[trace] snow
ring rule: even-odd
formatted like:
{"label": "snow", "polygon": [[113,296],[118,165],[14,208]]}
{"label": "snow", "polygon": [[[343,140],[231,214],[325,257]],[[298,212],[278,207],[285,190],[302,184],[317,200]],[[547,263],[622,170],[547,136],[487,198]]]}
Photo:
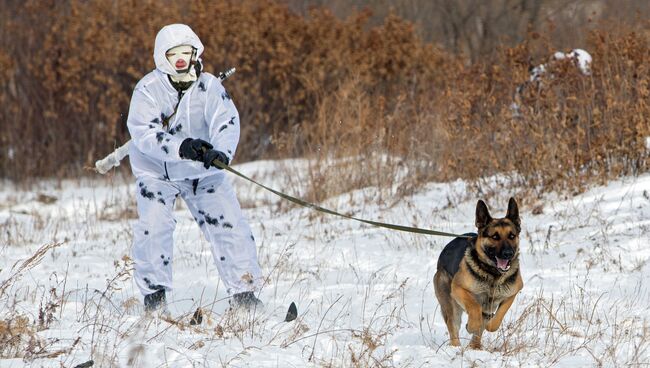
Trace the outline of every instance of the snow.
{"label": "snow", "polygon": [[[497,332],[483,334],[484,351],[467,349],[469,334],[461,330],[462,348],[451,347],[432,287],[438,253],[450,239],[390,231],[284,204],[278,211],[281,199],[231,176],[257,240],[259,259],[268,281],[261,293],[266,308],[249,314],[227,312],[228,302],[206,243],[184,205],[177,208],[174,264],[175,290],[168,295],[170,313],[179,324],[142,316],[141,298],[130,276],[129,252],[134,214],[133,179],[116,177],[58,182],[41,182],[29,191],[3,181],[0,192],[0,286],[44,244],[61,243],[12,279],[0,301],[0,321],[21,315],[38,325],[40,308],[44,321],[37,335],[46,348],[27,364],[18,353],[0,361],[0,367],[72,367],[91,359],[100,367],[157,366],[180,367],[348,367],[357,366],[440,367],[632,366],[650,364],[650,266],[650,174],[624,178],[571,197],[551,193],[537,203],[522,203],[521,265],[525,285]],[[473,231],[476,200],[461,180],[451,183],[430,183],[424,190],[389,207],[371,202],[373,187],[329,199],[322,204],[359,217],[457,233]],[[276,189],[284,189],[282,170],[306,165],[302,159],[281,162],[265,161],[235,166],[239,170]],[[494,217],[504,216],[509,193],[486,199]],[[298,305],[299,319],[286,324],[282,321],[292,300]],[[189,318],[199,305],[206,311],[202,325],[188,326]],[[531,210],[540,204],[543,212],[535,215]]]}

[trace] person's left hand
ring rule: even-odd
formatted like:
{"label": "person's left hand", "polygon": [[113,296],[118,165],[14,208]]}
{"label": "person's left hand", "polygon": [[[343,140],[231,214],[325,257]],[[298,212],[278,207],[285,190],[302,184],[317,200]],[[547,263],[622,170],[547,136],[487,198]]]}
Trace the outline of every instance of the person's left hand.
{"label": "person's left hand", "polygon": [[204,166],[207,170],[211,165],[221,170],[222,168],[212,164],[215,159],[227,166],[229,164],[229,160],[228,156],[224,153],[220,151],[212,149],[209,149],[203,153],[203,160]]}

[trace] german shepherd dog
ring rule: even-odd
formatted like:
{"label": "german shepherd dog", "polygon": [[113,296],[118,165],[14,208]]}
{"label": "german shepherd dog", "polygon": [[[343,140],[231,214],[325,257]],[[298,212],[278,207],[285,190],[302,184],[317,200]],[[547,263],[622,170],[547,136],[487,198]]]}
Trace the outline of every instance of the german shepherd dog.
{"label": "german shepherd dog", "polygon": [[514,198],[510,198],[506,217],[493,219],[490,215],[486,204],[481,200],[477,202],[475,223],[479,233],[464,234],[471,238],[456,238],[444,247],[439,257],[434,282],[435,293],[440,305],[442,314],[450,336],[450,345],[459,347],[459,330],[463,310],[468,314],[467,331],[473,335],[469,347],[476,349],[481,349],[481,337],[484,330],[494,332],[499,328],[506,313],[511,306],[517,293],[524,287],[519,268],[519,246],[520,222],[518,206]]}

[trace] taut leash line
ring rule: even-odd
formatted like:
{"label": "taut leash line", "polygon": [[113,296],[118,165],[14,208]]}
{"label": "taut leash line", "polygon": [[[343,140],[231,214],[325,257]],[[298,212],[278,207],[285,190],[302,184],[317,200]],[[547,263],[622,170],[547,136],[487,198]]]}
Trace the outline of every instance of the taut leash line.
{"label": "taut leash line", "polygon": [[214,166],[228,171],[241,178],[259,186],[268,191],[273,193],[282,198],[304,207],[309,208],[325,213],[372,225],[378,227],[386,228],[394,230],[406,232],[440,236],[453,237],[470,238],[470,236],[439,231],[386,223],[363,219],[337,212],[286,194],[269,187],[254,180],[236,170],[231,167],[226,165],[215,159],[212,163]]}

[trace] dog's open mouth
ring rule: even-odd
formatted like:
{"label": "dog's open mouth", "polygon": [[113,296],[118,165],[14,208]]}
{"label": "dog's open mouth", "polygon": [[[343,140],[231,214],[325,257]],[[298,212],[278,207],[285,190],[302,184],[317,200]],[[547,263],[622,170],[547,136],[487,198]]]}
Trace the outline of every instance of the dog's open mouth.
{"label": "dog's open mouth", "polygon": [[503,259],[496,257],[495,256],[496,268],[503,272],[507,271],[510,267],[510,260],[506,259]]}

